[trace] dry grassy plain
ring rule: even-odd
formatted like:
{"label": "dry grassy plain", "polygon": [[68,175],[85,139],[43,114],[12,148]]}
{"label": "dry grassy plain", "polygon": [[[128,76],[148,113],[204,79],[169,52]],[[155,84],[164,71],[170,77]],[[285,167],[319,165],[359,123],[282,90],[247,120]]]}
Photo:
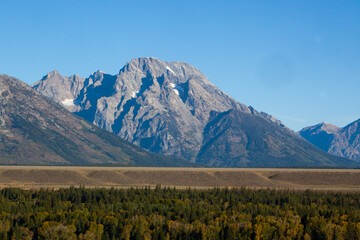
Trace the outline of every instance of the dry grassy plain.
{"label": "dry grassy plain", "polygon": [[22,166],[0,166],[0,188],[9,187],[18,187],[26,189],[39,188],[54,188],[74,186],[97,187],[114,187],[118,188],[141,187],[149,186],[153,187],[157,185],[181,188],[241,187],[256,188],[266,188],[300,190],[306,190],[306,189],[326,191],[360,192],[360,170],[336,169],[267,169],[253,168],[249,169],[229,168],[156,168],[134,167],[130,168],[114,167],[56,167]]}

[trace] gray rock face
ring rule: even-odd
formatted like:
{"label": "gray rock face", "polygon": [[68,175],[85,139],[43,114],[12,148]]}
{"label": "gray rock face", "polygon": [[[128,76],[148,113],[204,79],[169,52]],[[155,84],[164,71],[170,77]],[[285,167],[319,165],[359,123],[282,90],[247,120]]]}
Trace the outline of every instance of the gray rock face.
{"label": "gray rock face", "polygon": [[342,128],[340,128],[327,123],[321,123],[317,125],[309,127],[304,128],[299,132],[301,136],[316,146],[325,151],[332,154],[350,159],[355,161],[360,162],[360,119]]}
{"label": "gray rock face", "polygon": [[[202,144],[203,130],[208,120],[210,111],[222,112],[231,109],[238,109],[244,112],[251,113],[250,109],[246,106],[237,102],[216,87],[196,68],[188,64],[180,62],[165,62],[155,58],[137,58],[128,63],[120,70],[118,75],[111,75],[98,71],[86,79],[75,77],[63,77],[55,71],[49,74],[32,86],[37,91],[55,101],[62,104],[69,110],[99,126],[122,137],[127,140],[153,152],[178,156],[194,162]],[[64,104],[67,99],[74,99],[74,105]]]}
{"label": "gray rock face", "polygon": [[295,136],[292,132],[260,117],[242,112],[238,110],[231,109],[230,111],[219,113],[213,113],[211,118],[204,131],[204,141],[198,156],[197,162],[202,163],[206,163],[210,160],[210,165],[220,167],[224,166],[229,167],[325,167],[356,167],[355,163],[336,156],[332,156],[322,151],[300,138]]}
{"label": "gray rock face", "polygon": [[61,76],[57,70],[54,70],[46,75],[39,81],[33,84],[32,87],[46,96],[52,100],[59,103],[65,107],[69,110],[73,112],[78,110],[77,106],[73,102],[75,98],[79,95],[81,89],[83,88],[85,79],[77,75],[73,75],[68,77]]}
{"label": "gray rock face", "polygon": [[[265,113],[259,112],[236,101],[216,87],[196,68],[186,63],[180,62],[165,62],[155,58],[137,58],[126,64],[116,76],[97,71],[83,81],[79,78],[73,85],[82,87],[72,89],[69,78],[62,77],[57,74],[50,74],[34,85],[34,89],[54,100],[60,102],[69,97],[74,97],[74,106],[65,106],[71,111],[98,126],[116,134],[127,140],[152,152],[176,156],[194,162],[200,162],[209,166],[287,166],[284,162],[276,164],[284,160],[292,154],[292,159],[296,158],[312,162],[303,166],[336,166],[331,160],[325,161],[325,155],[310,161],[309,156],[305,157],[301,152],[306,152],[306,147],[311,145],[300,139],[304,144],[302,150],[295,150],[289,139],[299,139],[294,132],[285,127],[280,121]],[[256,124],[242,124],[246,122],[236,118],[239,114],[230,114],[225,123],[214,129],[209,127],[215,113],[224,113],[230,110],[240,114],[248,121],[254,121],[263,124],[267,130],[261,133],[267,134],[274,129],[282,133],[286,132],[286,137],[279,137],[273,136],[271,141],[276,143],[274,148],[287,145],[286,152],[276,151],[269,146],[269,152],[274,153],[270,163],[264,165],[256,161],[255,156],[262,151],[262,147],[248,139],[252,132],[257,130]],[[49,90],[62,82],[67,83],[65,89],[57,88],[61,93]],[[260,140],[268,138],[259,134],[254,135]],[[250,142],[254,144],[251,149],[248,144],[239,143]],[[244,126],[240,132],[236,130],[239,126]],[[297,162],[295,166],[300,166],[301,162]],[[268,161],[263,157],[260,161]],[[214,140],[221,135],[218,141]],[[230,147],[229,153],[226,146]],[[219,148],[213,143],[219,144]]]}
{"label": "gray rock face", "polygon": [[14,78],[4,75],[0,75],[0,164],[43,165],[90,165],[94,164],[98,165],[143,166],[188,166],[192,164],[187,161],[150,153],[124,140],[117,136],[95,126],[68,111],[60,105],[41,95],[24,83]]}

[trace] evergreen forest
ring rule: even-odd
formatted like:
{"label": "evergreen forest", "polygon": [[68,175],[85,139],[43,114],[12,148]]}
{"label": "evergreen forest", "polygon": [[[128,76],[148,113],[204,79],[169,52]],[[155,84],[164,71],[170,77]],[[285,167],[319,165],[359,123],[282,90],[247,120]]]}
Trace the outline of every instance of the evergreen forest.
{"label": "evergreen forest", "polygon": [[154,188],[108,189],[102,188],[94,189],[82,187],[74,187],[59,189],[24,190],[17,188],[5,188],[0,190],[0,239],[77,239],[81,240],[90,239],[97,240],[120,239],[301,239],[360,239],[360,193],[324,193],[309,191],[272,190],[268,189],[256,190],[241,188],[236,189],[218,188],[205,190],[165,188],[158,186]]}

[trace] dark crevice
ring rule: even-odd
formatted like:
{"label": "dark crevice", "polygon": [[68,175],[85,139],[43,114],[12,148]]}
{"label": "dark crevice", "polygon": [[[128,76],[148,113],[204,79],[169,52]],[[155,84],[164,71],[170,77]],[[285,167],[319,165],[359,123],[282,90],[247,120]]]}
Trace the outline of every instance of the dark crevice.
{"label": "dark crevice", "polygon": [[[134,121],[136,117],[141,106],[141,105],[137,103],[137,98],[132,98],[128,100],[127,100],[123,107],[123,111],[120,113],[119,117],[115,119],[112,129],[115,134],[118,134],[121,130],[123,126],[123,120],[128,113],[130,112],[131,108],[133,108],[133,121]],[[148,72],[146,77],[142,78],[142,83],[138,96],[142,96],[144,92],[150,89],[150,88],[154,83],[152,75]],[[119,109],[121,105],[119,105],[118,108]]]}
{"label": "dark crevice", "polygon": [[186,102],[188,98],[189,92],[189,81],[187,81],[178,85],[184,90],[180,92],[180,97],[183,102],[183,103],[187,103]]}
{"label": "dark crevice", "polygon": [[[80,94],[79,97],[74,101],[77,102],[82,102],[83,106],[82,105],[83,109],[86,106],[87,102],[83,102],[84,98],[86,97],[86,100],[90,102],[90,108],[81,110],[82,111],[75,113],[79,116],[89,121],[89,122],[93,122],[95,118],[95,114],[97,109],[97,101],[102,97],[108,97],[113,95],[115,91],[114,87],[117,79],[117,78],[118,77],[107,74],[103,74],[103,78],[101,84],[95,87],[94,88],[94,84],[91,85],[86,88],[86,92],[87,92],[86,96],[84,94],[85,88],[82,89]],[[84,84],[88,84],[89,80],[90,79],[86,79]]]}
{"label": "dark crevice", "polygon": [[118,134],[120,131],[123,125],[122,119],[123,120],[125,116],[125,115],[129,113],[131,108],[131,107],[135,106],[136,102],[136,99],[132,98],[133,99],[130,99],[125,103],[123,107],[123,111],[122,111],[117,119],[116,118],[112,127],[113,132],[116,134]]}

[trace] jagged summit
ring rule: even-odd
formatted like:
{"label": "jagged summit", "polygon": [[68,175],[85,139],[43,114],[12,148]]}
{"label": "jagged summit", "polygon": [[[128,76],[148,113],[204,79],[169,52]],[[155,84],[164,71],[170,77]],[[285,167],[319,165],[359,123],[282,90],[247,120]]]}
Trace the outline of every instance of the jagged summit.
{"label": "jagged summit", "polygon": [[97,71],[91,74],[90,76],[92,76],[106,74],[105,72],[101,70],[97,70]]}
{"label": "jagged summit", "polygon": [[[186,73],[190,74],[191,73],[201,74],[203,75],[198,69],[191,65],[187,63],[178,61],[168,62],[163,61],[159,59],[152,57],[142,57],[140,58],[135,58],[125,64],[125,65],[121,70],[120,68],[119,74],[122,72],[136,69],[138,70],[145,71],[149,71],[154,74],[158,76],[162,74],[170,73],[174,75],[178,74],[182,75],[186,74]],[[183,73],[186,68],[187,72]],[[207,80],[205,76],[203,77]]]}
{"label": "jagged summit", "polygon": [[54,70],[50,72],[45,76],[44,75],[44,79],[46,76],[47,78],[52,77],[55,75],[59,75],[59,72],[56,70]]}
{"label": "jagged summit", "polygon": [[317,132],[323,131],[327,133],[333,133],[338,132],[341,128],[338,127],[329,123],[323,122],[322,122],[318,124],[313,126],[307,127],[306,127],[299,131],[305,132],[303,131],[312,131],[313,135],[315,132],[319,133]]}
{"label": "jagged summit", "polygon": [[160,166],[172,165],[175,166],[186,166],[188,162],[167,158],[163,156],[152,154],[132,144],[127,142],[116,136],[103,130],[76,116],[54,102],[36,92],[26,84],[14,78],[4,75],[0,75],[0,164],[39,165],[90,165],[94,164],[101,165],[108,164],[112,165],[131,166],[135,165]]}
{"label": "jagged summit", "polygon": [[130,62],[126,63],[124,67],[119,70],[119,75],[130,73],[134,74],[134,76],[129,76],[134,78],[135,82],[140,80],[137,75],[143,76],[145,74],[151,75],[155,77],[159,77],[163,76],[167,79],[174,84],[182,84],[186,83],[189,79],[198,80],[199,83],[213,85],[198,69],[191,65],[187,63],[183,62],[166,62],[156,58],[152,57],[145,57],[141,58],[133,58]]}
{"label": "jagged summit", "polygon": [[[264,124],[265,128],[272,126],[279,131],[279,136],[286,133],[293,137],[284,137],[280,139],[298,138],[279,121],[268,114],[258,112],[254,109],[238,102],[215,86],[196,68],[187,63],[179,62],[168,62],[155,58],[134,58],[122,68],[117,75],[105,74],[98,71],[87,78],[80,80],[75,92],[68,84],[65,89],[59,88],[54,93],[49,89],[53,86],[49,83],[44,85],[39,84],[32,86],[35,90],[61,103],[71,111],[98,126],[118,135],[127,140],[152,152],[176,156],[194,162],[200,161],[210,166],[261,166],[258,162],[249,156],[258,156],[253,151],[261,151],[260,147],[255,145],[251,150],[248,158],[236,150],[231,153],[232,159],[244,158],[240,161],[234,160],[233,164],[228,162],[228,159],[216,157],[216,162],[211,156],[215,157],[216,153],[213,149],[217,149],[218,153],[229,150],[230,145],[233,149],[245,147],[233,142],[238,137],[232,136],[238,132],[227,131],[233,126],[239,126],[233,121],[241,121],[235,117],[223,118],[218,119],[227,123],[218,122],[217,126],[227,134],[221,134],[221,144],[215,140],[218,136],[208,134],[206,130],[213,116],[219,116],[223,113],[231,110],[252,116],[243,118],[248,120],[261,119],[269,124]],[[263,166],[285,166],[283,162],[279,162],[282,144],[287,145],[288,153],[294,154],[292,158],[304,159],[314,166],[323,166],[331,162],[336,165],[332,160],[324,160],[328,157],[314,152],[319,157],[315,160],[309,159],[311,155],[304,149],[288,146],[290,143],[277,141],[275,146],[270,144],[275,140],[261,135],[255,135],[260,139],[267,139],[270,148],[280,148],[276,151],[268,150],[276,155],[259,161],[270,161]],[[255,129],[243,129],[240,137],[250,136]],[[73,99],[67,106],[62,102],[64,98],[70,99],[67,94]],[[200,154],[205,146],[205,140],[207,149],[212,149],[204,154]],[[213,148],[211,144],[220,144],[221,149]],[[55,78],[52,84],[57,85],[59,81]],[[287,158],[285,153],[281,158]],[[255,125],[246,125],[251,128]],[[263,134],[268,134],[264,129]],[[213,139],[209,139],[210,135]]]}
{"label": "jagged summit", "polygon": [[54,70],[46,75],[39,81],[33,84],[31,88],[37,89],[38,92],[40,92],[52,100],[61,104],[69,110],[71,111],[75,111],[78,109],[74,103],[75,98],[79,94],[81,89],[84,85],[85,79],[75,74],[71,76],[67,77],[63,76],[56,70]]}
{"label": "jagged summit", "polygon": [[48,79],[55,77],[57,75],[61,76],[57,70],[54,70],[50,72],[43,76],[41,80],[38,81],[33,84],[34,85],[42,81],[46,81]]}
{"label": "jagged summit", "polygon": [[54,70],[48,73],[40,80],[31,85],[32,86],[34,86],[40,83],[42,82],[40,81],[46,81],[50,79],[51,79],[52,83],[53,82],[57,80],[61,80],[65,78],[72,79],[77,78],[81,78],[78,74],[74,74],[68,77],[62,76],[59,72],[58,70]]}
{"label": "jagged summit", "polygon": [[314,126],[307,127],[303,129],[299,132],[301,136],[316,146],[329,153],[339,156],[344,157],[360,162],[360,119],[359,119],[343,127],[345,128],[340,128],[331,124],[322,122]]}

